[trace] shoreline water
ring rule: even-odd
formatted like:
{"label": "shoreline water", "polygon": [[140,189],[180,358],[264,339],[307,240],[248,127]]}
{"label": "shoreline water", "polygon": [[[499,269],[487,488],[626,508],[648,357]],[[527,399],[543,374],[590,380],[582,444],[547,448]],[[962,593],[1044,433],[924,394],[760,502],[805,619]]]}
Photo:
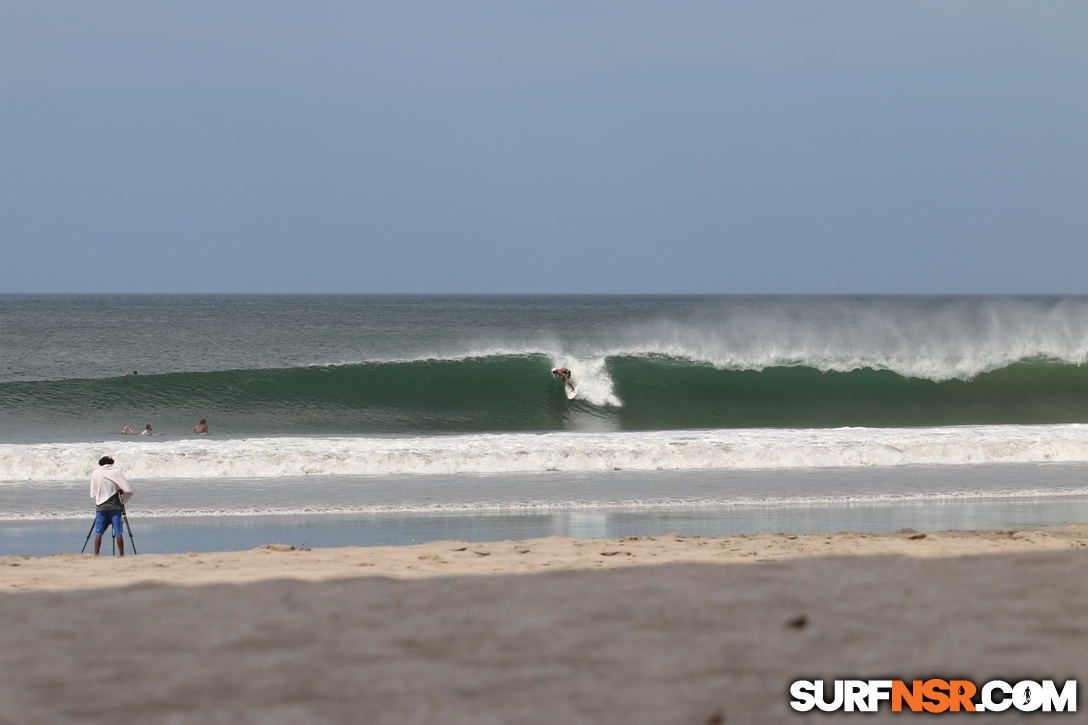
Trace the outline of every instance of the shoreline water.
{"label": "shoreline water", "polygon": [[[772,533],[805,534],[844,531],[887,533],[908,527],[921,531],[1053,526],[1088,520],[1087,466],[1072,464],[1007,465],[815,469],[763,471],[553,473],[515,476],[318,477],[285,479],[135,480],[137,495],[129,505],[129,517],[138,552],[232,551],[279,543],[297,546],[402,545],[442,539],[489,541],[560,536],[603,538],[679,533],[688,537]],[[0,515],[0,555],[47,555],[80,551],[93,517],[85,482],[3,484],[4,505]]]}
{"label": "shoreline water", "polygon": [[[847,531],[867,535],[885,535],[905,528],[920,531],[1057,528],[1088,519],[1088,496],[1055,496],[1051,497],[984,498],[930,501],[759,506],[579,509],[549,511],[343,513],[241,516],[142,517],[131,513],[125,539],[131,553],[130,534],[138,552],[146,554],[247,550],[266,545],[285,545],[303,548],[357,546],[403,546],[454,539],[478,543],[542,538],[551,536],[598,539],[675,534],[687,537],[753,536],[766,534],[815,535]],[[93,513],[80,519],[9,521],[0,529],[0,556],[45,556],[78,552],[86,539]]]}

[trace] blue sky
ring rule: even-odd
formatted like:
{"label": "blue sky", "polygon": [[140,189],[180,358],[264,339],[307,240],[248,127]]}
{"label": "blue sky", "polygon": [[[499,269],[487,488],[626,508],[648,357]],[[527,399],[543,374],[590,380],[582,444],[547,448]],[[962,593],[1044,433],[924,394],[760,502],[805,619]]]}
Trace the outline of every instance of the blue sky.
{"label": "blue sky", "polygon": [[0,238],[5,249],[0,292],[1088,293],[1088,3],[1076,2],[548,2],[41,2],[0,2]]}

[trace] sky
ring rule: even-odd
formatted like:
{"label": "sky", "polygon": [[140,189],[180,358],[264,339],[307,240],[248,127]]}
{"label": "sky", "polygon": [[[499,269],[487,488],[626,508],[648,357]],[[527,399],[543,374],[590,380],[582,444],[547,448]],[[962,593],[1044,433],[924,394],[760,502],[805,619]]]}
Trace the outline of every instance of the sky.
{"label": "sky", "polygon": [[1080,0],[879,1],[547,2],[146,2],[0,1],[0,293],[1088,293],[1088,4]]}

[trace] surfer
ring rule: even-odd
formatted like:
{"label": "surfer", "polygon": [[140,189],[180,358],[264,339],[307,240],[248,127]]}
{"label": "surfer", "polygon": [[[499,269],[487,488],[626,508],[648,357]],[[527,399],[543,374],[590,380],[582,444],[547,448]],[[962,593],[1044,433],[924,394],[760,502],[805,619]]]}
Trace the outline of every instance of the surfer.
{"label": "surfer", "polygon": [[553,375],[553,379],[557,377],[561,377],[565,383],[570,388],[571,392],[575,392],[575,387],[571,381],[571,371],[566,368],[553,368],[551,371]]}
{"label": "surfer", "polygon": [[152,426],[149,424],[147,424],[144,430],[138,433],[126,425],[122,431],[122,434],[127,435],[145,435],[149,436],[152,435]]}
{"label": "surfer", "polygon": [[194,426],[193,433],[198,434],[206,434],[209,432],[206,420],[202,418],[196,426]]}

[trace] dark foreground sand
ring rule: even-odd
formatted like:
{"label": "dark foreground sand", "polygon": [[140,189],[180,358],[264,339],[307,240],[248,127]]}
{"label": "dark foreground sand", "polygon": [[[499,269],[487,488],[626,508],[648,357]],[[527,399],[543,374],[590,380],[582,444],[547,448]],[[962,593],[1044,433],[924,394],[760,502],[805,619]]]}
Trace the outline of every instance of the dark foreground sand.
{"label": "dark foreground sand", "polygon": [[[443,576],[406,580],[377,576],[301,581],[297,579],[180,586],[148,582],[120,588],[0,593],[0,722],[7,723],[634,723],[710,723],[891,722],[918,719],[909,713],[802,715],[789,710],[788,686],[796,678],[989,679],[1088,679],[1088,553],[1072,535],[1063,550],[920,558],[901,554],[798,557],[759,563],[676,563],[507,574]],[[1019,713],[940,715],[976,723],[1020,721]],[[1075,714],[1035,714],[1043,721],[1084,722],[1088,704]]]}

